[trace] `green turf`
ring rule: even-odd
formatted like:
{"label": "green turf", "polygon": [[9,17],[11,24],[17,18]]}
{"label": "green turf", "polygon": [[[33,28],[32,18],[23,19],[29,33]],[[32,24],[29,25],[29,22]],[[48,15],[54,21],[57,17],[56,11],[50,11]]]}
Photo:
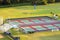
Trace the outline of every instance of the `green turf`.
{"label": "green turf", "polygon": [[[32,13],[36,13],[38,14],[41,13],[39,14],[46,13],[50,13],[51,11],[55,13],[60,13],[60,3],[56,3],[54,4],[42,5],[37,5],[36,7],[36,11]],[[34,6],[32,5],[28,6],[22,6],[14,7],[15,9],[22,10],[34,10]]]}
{"label": "green turf", "polygon": [[[50,14],[51,10],[53,13],[60,14],[60,3],[52,3],[54,4],[42,5],[37,5],[36,11],[35,9],[34,11],[34,6],[32,5],[25,5],[13,7],[1,8],[0,9],[1,11],[0,16],[3,16],[4,19],[11,18],[16,18],[27,17],[40,16],[42,15],[43,17],[43,15],[48,16],[46,15],[51,16]],[[4,14],[5,14],[5,15],[4,16]],[[23,16],[22,17],[22,15],[23,15]],[[25,17],[25,15],[26,15],[26,16]],[[60,15],[59,14],[59,16],[60,16]]]}
{"label": "green turf", "polygon": [[60,40],[60,35],[53,35],[55,36],[50,36],[40,37],[41,40]]}
{"label": "green turf", "polygon": [[10,29],[12,30],[8,30],[13,34],[11,35],[18,35],[18,33],[19,31],[14,30],[16,29]]}

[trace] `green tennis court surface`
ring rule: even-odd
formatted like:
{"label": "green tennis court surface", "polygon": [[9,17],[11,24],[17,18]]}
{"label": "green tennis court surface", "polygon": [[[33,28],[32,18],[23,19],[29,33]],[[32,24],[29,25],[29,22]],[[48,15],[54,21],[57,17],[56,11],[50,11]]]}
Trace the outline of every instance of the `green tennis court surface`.
{"label": "green tennis court surface", "polygon": [[[38,31],[49,31],[49,30],[57,30],[57,29],[60,30],[60,26],[57,27],[58,24],[60,24],[60,21],[54,19],[52,18],[47,16],[40,16],[40,17],[29,17],[29,18],[16,18],[16,19],[15,18],[14,19],[7,19],[8,23],[13,26],[11,27],[18,28],[18,27],[21,28],[22,30],[21,30],[23,33],[29,33],[29,32],[38,32]],[[37,21],[38,21],[38,22]],[[48,21],[48,22],[47,22]],[[37,23],[36,23],[37,22]]]}

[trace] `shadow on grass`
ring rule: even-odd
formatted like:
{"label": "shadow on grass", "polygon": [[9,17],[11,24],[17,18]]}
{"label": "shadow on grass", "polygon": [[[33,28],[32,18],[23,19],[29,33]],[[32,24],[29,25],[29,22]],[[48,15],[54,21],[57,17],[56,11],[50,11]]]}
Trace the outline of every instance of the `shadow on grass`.
{"label": "shadow on grass", "polygon": [[16,4],[4,5],[0,5],[0,8],[5,8],[14,7],[23,6],[27,6],[25,5],[29,6],[33,4],[27,3],[18,3],[20,4]]}

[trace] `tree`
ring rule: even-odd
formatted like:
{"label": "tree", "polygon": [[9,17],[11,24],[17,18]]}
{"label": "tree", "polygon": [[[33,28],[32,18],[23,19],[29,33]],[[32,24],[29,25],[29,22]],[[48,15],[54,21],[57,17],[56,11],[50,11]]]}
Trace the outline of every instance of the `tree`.
{"label": "tree", "polygon": [[48,3],[54,3],[56,1],[54,0],[48,0]]}
{"label": "tree", "polygon": [[55,2],[55,0],[52,0],[52,2]]}
{"label": "tree", "polygon": [[20,1],[21,0],[17,0],[18,4]]}
{"label": "tree", "polygon": [[7,0],[7,1],[10,5],[11,1],[11,0]]}
{"label": "tree", "polygon": [[47,4],[48,0],[42,0],[46,6],[48,4],[48,2]]}
{"label": "tree", "polygon": [[2,4],[3,0],[0,0],[0,4]]}

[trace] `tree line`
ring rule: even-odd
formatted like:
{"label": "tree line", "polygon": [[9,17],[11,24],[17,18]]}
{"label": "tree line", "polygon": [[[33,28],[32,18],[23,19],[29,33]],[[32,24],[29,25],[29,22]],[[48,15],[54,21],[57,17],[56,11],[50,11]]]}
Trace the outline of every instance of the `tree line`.
{"label": "tree line", "polygon": [[36,4],[45,4],[57,2],[60,2],[60,0],[0,0],[0,5],[12,4],[13,4],[17,3],[15,4],[20,3],[31,3],[36,2]]}

